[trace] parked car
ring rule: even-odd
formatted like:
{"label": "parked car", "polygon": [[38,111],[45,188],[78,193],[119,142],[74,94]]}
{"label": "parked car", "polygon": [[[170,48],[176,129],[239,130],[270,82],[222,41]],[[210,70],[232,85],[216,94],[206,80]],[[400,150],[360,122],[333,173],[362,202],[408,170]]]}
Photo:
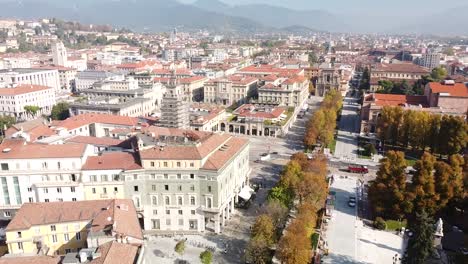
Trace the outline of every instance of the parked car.
{"label": "parked car", "polygon": [[348,167],[348,171],[352,173],[364,173],[364,174],[368,173],[368,169],[367,166],[359,165],[349,165]]}

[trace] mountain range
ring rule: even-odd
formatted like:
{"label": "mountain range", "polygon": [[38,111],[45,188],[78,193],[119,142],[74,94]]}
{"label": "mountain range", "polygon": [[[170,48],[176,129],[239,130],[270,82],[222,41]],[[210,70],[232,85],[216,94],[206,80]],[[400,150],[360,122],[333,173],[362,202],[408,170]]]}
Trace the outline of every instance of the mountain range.
{"label": "mountain range", "polygon": [[198,0],[191,4],[183,4],[175,0],[24,0],[0,0],[0,17],[10,17],[28,19],[47,17],[55,17],[67,20],[76,20],[84,23],[109,24],[119,27],[126,27],[134,30],[154,32],[161,31],[167,31],[175,27],[189,31],[204,29],[220,32],[231,33],[251,33],[265,31],[288,32],[303,31],[307,29],[336,32],[343,32],[428,33],[443,35],[468,35],[468,27],[464,27],[468,6],[464,6],[435,12],[434,14],[420,14],[416,11],[413,16],[400,16],[394,13],[362,14],[347,12],[341,13],[334,13],[322,10],[299,10],[265,4],[228,5],[218,0]]}

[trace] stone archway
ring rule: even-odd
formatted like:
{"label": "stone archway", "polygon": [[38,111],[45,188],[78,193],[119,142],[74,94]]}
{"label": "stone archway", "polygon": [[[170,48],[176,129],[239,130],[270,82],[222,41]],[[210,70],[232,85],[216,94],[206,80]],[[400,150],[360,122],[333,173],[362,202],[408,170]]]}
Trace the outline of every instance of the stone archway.
{"label": "stone archway", "polygon": [[221,131],[225,131],[226,129],[226,124],[225,123],[221,123],[221,127],[220,125],[221,129]]}
{"label": "stone archway", "polygon": [[233,133],[234,131],[234,126],[233,125],[229,125],[229,131],[227,132]]}
{"label": "stone archway", "polygon": [[240,126],[240,132],[239,130],[240,134],[244,134],[245,135],[246,134],[245,127],[246,126]]}
{"label": "stone archway", "polygon": [[264,131],[264,136],[269,136],[270,134],[270,129],[269,128],[265,128]]}

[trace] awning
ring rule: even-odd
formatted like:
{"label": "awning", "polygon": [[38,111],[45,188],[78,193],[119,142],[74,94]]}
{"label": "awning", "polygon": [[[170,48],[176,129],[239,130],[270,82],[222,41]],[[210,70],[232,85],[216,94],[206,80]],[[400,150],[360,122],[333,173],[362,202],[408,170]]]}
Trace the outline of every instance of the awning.
{"label": "awning", "polygon": [[255,191],[249,186],[244,186],[239,193],[238,196],[244,200],[247,201],[251,198],[252,195]]}

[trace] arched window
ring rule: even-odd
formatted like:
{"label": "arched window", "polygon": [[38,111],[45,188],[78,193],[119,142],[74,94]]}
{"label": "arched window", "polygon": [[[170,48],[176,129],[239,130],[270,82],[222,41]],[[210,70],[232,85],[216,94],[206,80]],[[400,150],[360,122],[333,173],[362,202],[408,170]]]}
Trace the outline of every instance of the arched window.
{"label": "arched window", "polygon": [[212,208],[212,198],[210,197],[211,198],[207,198],[207,208]]}
{"label": "arched window", "polygon": [[195,197],[192,196],[190,199],[190,201],[191,205],[195,205]]}

